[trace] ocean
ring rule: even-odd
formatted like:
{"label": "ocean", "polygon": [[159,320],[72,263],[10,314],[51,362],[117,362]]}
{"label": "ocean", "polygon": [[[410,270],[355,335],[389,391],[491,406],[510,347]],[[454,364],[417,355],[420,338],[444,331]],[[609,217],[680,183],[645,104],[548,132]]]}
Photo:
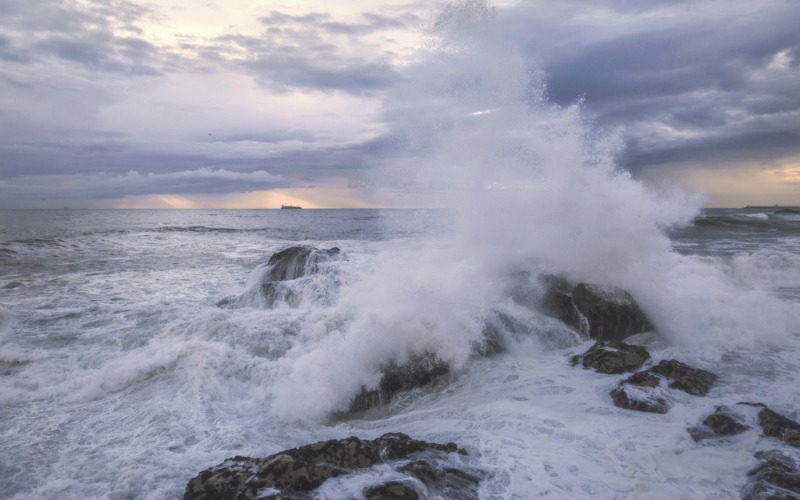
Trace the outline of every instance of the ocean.
{"label": "ocean", "polygon": [[[738,498],[758,450],[780,446],[754,429],[728,439],[695,442],[687,431],[720,405],[760,401],[793,419],[800,415],[800,214],[766,208],[701,210],[682,222],[656,225],[640,206],[627,220],[609,202],[573,212],[573,206],[540,205],[538,212],[504,214],[506,195],[483,224],[475,210],[0,210],[0,498],[180,498],[190,477],[235,455],[262,456],[316,441],[353,435],[366,439],[397,431],[428,441],[457,443],[470,453],[460,460],[488,472],[480,487],[481,498]],[[608,393],[623,376],[603,375],[568,363],[593,343],[513,297],[543,273],[558,273],[572,280],[623,286],[632,293],[661,334],[644,340],[654,359],[675,358],[720,376],[707,397],[679,395],[666,415],[642,413],[614,407]],[[430,351],[452,366],[446,381],[399,395],[390,404],[355,417],[338,414],[363,387],[376,384],[386,363]],[[287,283],[291,292],[269,302],[261,288],[271,254],[295,245],[341,249],[336,258],[320,264],[316,272]],[[317,491],[317,498],[351,498],[386,474],[379,466],[346,479],[330,480]],[[489,356],[476,355],[475,344],[498,313],[515,320],[504,334],[506,352]]]}

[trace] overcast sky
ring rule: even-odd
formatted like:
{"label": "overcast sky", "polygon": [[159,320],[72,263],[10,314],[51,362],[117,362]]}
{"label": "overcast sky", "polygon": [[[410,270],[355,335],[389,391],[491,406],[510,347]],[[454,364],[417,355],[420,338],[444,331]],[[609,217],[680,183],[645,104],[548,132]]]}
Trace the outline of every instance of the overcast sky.
{"label": "overcast sky", "polygon": [[[295,202],[307,207],[435,205],[435,201],[386,197],[369,172],[392,148],[402,127],[392,109],[398,83],[418,76],[420,54],[430,47],[430,27],[445,4],[420,0],[281,1],[223,0],[0,0],[0,207],[272,207]],[[543,76],[551,103],[564,107],[579,103],[598,129],[619,129],[626,147],[617,160],[636,177],[655,187],[675,183],[708,193],[708,205],[800,204],[800,4],[795,0],[565,0],[495,1],[492,30]]]}

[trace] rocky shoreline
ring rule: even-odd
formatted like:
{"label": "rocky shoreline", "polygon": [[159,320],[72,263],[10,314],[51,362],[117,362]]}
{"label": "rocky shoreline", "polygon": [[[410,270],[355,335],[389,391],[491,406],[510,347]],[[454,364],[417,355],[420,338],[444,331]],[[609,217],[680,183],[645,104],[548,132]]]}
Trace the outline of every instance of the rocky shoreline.
{"label": "rocky shoreline", "polygon": [[339,440],[328,440],[288,450],[263,458],[235,457],[202,472],[188,482],[184,496],[184,500],[238,499],[243,500],[266,499],[301,499],[312,498],[310,494],[327,480],[349,474],[381,464],[390,466],[395,474],[391,480],[375,483],[363,489],[362,494],[367,499],[413,499],[427,498],[433,494],[446,498],[469,500],[478,498],[477,488],[484,472],[463,467],[453,467],[451,455],[467,455],[453,443],[441,444],[419,441],[400,433],[390,433],[373,440],[362,440],[354,436]]}
{"label": "rocky shoreline", "polygon": [[[186,487],[185,500],[279,498],[311,498],[308,494],[329,479],[381,464],[388,464],[397,475],[392,479],[369,486],[361,492],[366,499],[414,499],[435,496],[459,499],[478,499],[478,488],[484,472],[464,466],[454,467],[448,455],[467,454],[454,443],[438,444],[415,440],[403,434],[391,433],[370,441],[355,437],[326,441],[288,450],[265,458],[234,457],[197,475]],[[561,276],[546,275],[540,278],[541,289],[517,291],[516,300],[560,321],[583,338],[597,340],[585,353],[570,357],[570,364],[612,376],[626,375],[609,394],[612,404],[627,410],[660,414],[667,413],[675,403],[675,390],[697,397],[706,396],[718,380],[718,375],[673,359],[653,360],[650,352],[643,346],[624,340],[655,329],[629,292],[618,288],[586,283],[571,284]],[[734,407],[717,407],[699,424],[687,430],[695,441],[726,438],[756,428],[761,428],[763,439],[777,439],[776,448],[755,453],[760,465],[749,471],[741,496],[747,500],[774,498],[800,498],[800,464],[786,448],[800,448],[800,424],[772,410],[762,403],[741,402]],[[352,399],[349,410],[340,418],[348,418],[372,408],[388,404],[396,394],[432,384],[449,374],[450,367],[432,353],[422,352],[403,364],[391,362],[383,369],[383,376],[376,388],[365,388]],[[339,249],[319,250],[309,247],[290,247],[269,259],[272,270],[262,288],[270,306],[280,296],[289,301],[296,300],[286,282],[316,272],[318,263],[331,258],[340,258]],[[485,344],[475,347],[476,356],[490,356],[504,351],[503,339],[487,327]]]}

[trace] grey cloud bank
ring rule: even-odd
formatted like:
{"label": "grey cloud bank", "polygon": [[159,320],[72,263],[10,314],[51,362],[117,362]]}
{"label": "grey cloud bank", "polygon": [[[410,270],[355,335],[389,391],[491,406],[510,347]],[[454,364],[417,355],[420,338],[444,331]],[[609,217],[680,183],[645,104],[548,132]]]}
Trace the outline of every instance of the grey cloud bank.
{"label": "grey cloud bank", "polygon": [[[231,26],[222,34],[175,33],[176,43],[158,42],[148,30],[170,14],[166,5],[123,1],[82,3],[54,1],[29,2],[0,0],[0,208],[48,206],[43,201],[113,200],[138,195],[235,193],[277,188],[323,188],[333,180],[380,190],[374,178],[364,185],[364,174],[379,160],[403,149],[411,124],[396,89],[406,79],[419,77],[422,65],[400,41],[404,33],[420,33],[433,17],[419,6],[387,2],[345,18],[321,5],[311,12],[263,11],[249,33]],[[627,145],[619,163],[634,173],[668,176],[677,167],[716,169],[722,177],[730,167],[799,164],[800,135],[800,4],[792,1],[606,2],[520,3],[496,7],[492,28],[544,76],[551,101],[563,106],[580,102],[601,129],[621,129]]]}

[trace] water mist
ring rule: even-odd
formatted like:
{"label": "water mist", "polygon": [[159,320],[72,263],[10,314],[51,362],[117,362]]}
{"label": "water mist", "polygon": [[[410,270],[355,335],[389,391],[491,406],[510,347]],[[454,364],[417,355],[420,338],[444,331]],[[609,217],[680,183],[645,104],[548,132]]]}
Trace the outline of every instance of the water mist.
{"label": "water mist", "polygon": [[274,391],[274,410],[284,418],[319,419],[332,410],[342,410],[363,387],[375,388],[388,361],[401,363],[416,355],[432,352],[456,370],[465,365],[483,341],[487,323],[500,310],[529,334],[544,336],[554,326],[536,312],[517,307],[510,296],[520,281],[534,291],[540,274],[558,274],[572,280],[620,286],[632,292],[666,340],[677,343],[747,345],[754,343],[752,307],[767,309],[774,321],[757,336],[775,340],[797,325],[794,307],[773,299],[763,290],[740,290],[717,268],[672,252],[666,229],[691,223],[703,197],[681,192],[657,196],[616,163],[623,144],[620,132],[595,128],[580,102],[565,107],[549,102],[544,76],[495,30],[495,11],[482,1],[451,4],[430,26],[431,41],[414,64],[404,69],[405,79],[386,95],[385,114],[395,145],[376,170],[380,183],[449,210],[454,217],[452,229],[439,238],[403,244],[377,255],[365,273],[342,286],[338,302],[325,313],[326,336],[297,344],[285,360]]}

